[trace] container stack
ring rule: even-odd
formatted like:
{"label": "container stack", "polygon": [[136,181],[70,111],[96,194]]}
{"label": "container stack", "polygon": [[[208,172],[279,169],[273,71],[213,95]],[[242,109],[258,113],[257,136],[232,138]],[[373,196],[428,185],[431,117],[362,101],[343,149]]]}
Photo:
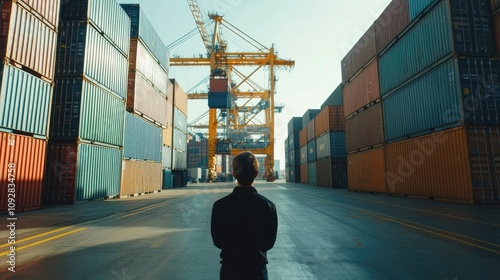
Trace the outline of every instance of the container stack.
{"label": "container stack", "polygon": [[299,133],[300,157],[300,182],[308,184],[315,185],[317,184],[316,169],[316,154],[315,121],[315,117],[320,113],[321,109],[308,109],[302,117],[302,129]]}
{"label": "container stack", "polygon": [[500,65],[491,18],[492,13],[490,0],[469,1],[465,3],[457,1],[428,1],[428,5],[409,5],[412,23],[379,58],[380,86],[383,103],[386,150],[387,187],[390,193],[406,195],[466,201],[478,203],[500,203],[500,188],[498,168],[495,163],[500,155],[499,129],[500,123]]}
{"label": "container stack", "polygon": [[[4,172],[0,176],[0,214],[10,211],[16,212],[41,208],[42,185],[44,177],[50,110],[51,103],[53,96],[53,84],[55,68],[55,58],[57,35],[58,30],[59,0],[50,0],[39,2],[21,1],[4,1],[0,2],[2,11],[1,15],[0,54],[2,61],[0,67],[0,167]],[[9,199],[15,198],[15,203],[9,203]]]}
{"label": "container stack", "polygon": [[300,171],[301,159],[300,154],[300,150],[299,133],[302,129],[302,117],[292,117],[288,124],[288,137],[285,141],[285,168],[286,172],[285,176],[287,182],[301,182]]}
{"label": "container stack", "polygon": [[202,138],[198,141],[192,140],[188,142],[187,147],[187,152],[188,168],[196,168],[198,167],[204,169],[208,169],[208,138]]}
{"label": "container stack", "polygon": [[71,1],[61,5],[56,57],[55,87],[51,113],[50,136],[46,169],[46,177],[43,190],[43,201],[47,203],[64,204],[91,199],[119,196],[120,191],[121,161],[122,155],[125,103],[127,85],[130,21],[128,16],[114,0],[89,0],[77,2]]}
{"label": "container stack", "polygon": [[120,4],[131,20],[131,26],[129,39],[130,49],[130,54],[128,72],[128,82],[126,108],[127,112],[125,120],[125,142],[122,166],[122,176],[120,196],[124,196],[154,192],[162,189],[162,129],[167,128],[167,117],[168,111],[167,106],[168,70],[167,49],[150,23],[139,4]]}

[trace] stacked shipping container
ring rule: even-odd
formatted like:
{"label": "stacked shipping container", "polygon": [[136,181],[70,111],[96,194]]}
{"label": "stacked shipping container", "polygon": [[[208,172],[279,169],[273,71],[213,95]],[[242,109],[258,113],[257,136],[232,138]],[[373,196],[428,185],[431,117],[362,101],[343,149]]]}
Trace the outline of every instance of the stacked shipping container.
{"label": "stacked shipping container", "polygon": [[172,187],[181,187],[186,186],[187,182],[187,122],[188,98],[186,93],[174,78],[169,80],[172,86],[172,117],[171,115],[172,125],[168,127],[164,131],[164,135],[168,134],[168,136],[172,141],[171,152],[172,150],[172,158],[171,169],[164,169],[165,179],[168,182],[172,181]]}
{"label": "stacked shipping container", "polygon": [[43,200],[47,203],[72,203],[83,200],[117,196],[120,192],[121,161],[122,155],[125,104],[128,66],[130,19],[114,0],[69,2],[61,6],[60,23],[57,44],[55,77],[55,88],[50,121],[50,139],[47,156],[46,175],[43,190]]}
{"label": "stacked shipping container", "polygon": [[[58,28],[59,0],[37,1],[24,1],[1,1],[0,50],[0,57],[2,61],[0,67],[0,132],[0,157],[0,164],[3,170],[9,170],[0,176],[0,183],[2,187],[0,191],[0,214],[9,211],[20,211],[40,208],[47,144],[50,108],[53,95],[53,88],[57,32]],[[7,203],[9,198],[15,198],[15,203]]]}
{"label": "stacked shipping container", "polygon": [[302,118],[298,117],[292,117],[288,124],[288,136],[285,142],[285,155],[286,159],[285,162],[286,182],[301,182],[300,169],[301,162],[300,155],[300,142],[301,144],[299,133],[303,129],[302,122]]}

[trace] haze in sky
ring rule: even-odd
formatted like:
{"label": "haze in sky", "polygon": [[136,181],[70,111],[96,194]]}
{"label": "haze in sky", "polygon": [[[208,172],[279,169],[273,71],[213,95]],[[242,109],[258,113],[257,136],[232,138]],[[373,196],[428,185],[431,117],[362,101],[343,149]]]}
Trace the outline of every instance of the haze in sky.
{"label": "haze in sky", "polygon": [[[284,142],[287,137],[287,123],[293,117],[301,117],[307,109],[318,109],[325,100],[341,82],[341,60],[388,5],[391,0],[352,0],[348,1],[332,0],[307,1],[303,0],[255,0],[251,1],[235,0],[197,0],[204,19],[208,19],[208,12],[216,12],[224,16],[224,20],[235,26],[265,46],[270,47],[274,44],[280,58],[295,60],[295,66],[290,72],[284,70],[277,72],[278,81],[276,87],[275,103],[284,103],[285,107],[282,113],[275,115],[275,159],[282,161],[280,169],[285,170],[285,159]],[[166,46],[177,40],[197,27],[186,0],[167,1],[161,0],[118,0],[119,3],[139,3]],[[196,68],[190,67],[171,67],[169,76],[176,79],[187,92],[209,74],[209,69],[205,67]],[[192,39],[171,50],[171,55],[178,55],[182,57],[193,57],[206,52],[200,35],[196,34]],[[190,101],[188,111],[188,123],[209,109],[205,99],[201,104],[197,101]],[[228,46],[229,51],[250,51],[240,50],[229,41]]]}

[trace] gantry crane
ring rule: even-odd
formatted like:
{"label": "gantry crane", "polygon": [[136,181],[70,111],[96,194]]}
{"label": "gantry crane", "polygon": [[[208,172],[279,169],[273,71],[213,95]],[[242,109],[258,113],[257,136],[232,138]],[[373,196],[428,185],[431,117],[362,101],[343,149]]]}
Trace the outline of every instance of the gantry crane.
{"label": "gantry crane", "polygon": [[[274,118],[275,106],[274,102],[275,86],[275,67],[283,67],[291,69],[296,63],[292,60],[284,60],[278,58],[273,47],[268,49],[224,20],[221,15],[209,14],[210,19],[214,22],[214,32],[210,37],[196,0],[187,0],[207,52],[207,57],[187,58],[174,57],[170,59],[170,66],[210,66],[210,88],[208,93],[196,94],[188,94],[188,99],[202,99],[207,98],[209,102],[208,145],[208,152],[209,182],[215,178],[216,154],[230,154],[235,155],[243,151],[249,150],[256,154],[266,155],[264,163],[268,181],[274,180]],[[256,52],[227,52],[227,42],[221,39],[221,26],[225,27],[256,47]],[[264,67],[269,71],[268,87],[263,87],[251,80],[252,75]],[[243,140],[250,135],[258,135],[262,137],[253,142]],[[224,137],[218,138],[217,132],[220,127],[226,129]],[[253,67],[250,73],[238,70],[242,66]],[[257,116],[264,113],[264,119],[261,124],[257,122]],[[250,89],[244,91],[244,85]]]}

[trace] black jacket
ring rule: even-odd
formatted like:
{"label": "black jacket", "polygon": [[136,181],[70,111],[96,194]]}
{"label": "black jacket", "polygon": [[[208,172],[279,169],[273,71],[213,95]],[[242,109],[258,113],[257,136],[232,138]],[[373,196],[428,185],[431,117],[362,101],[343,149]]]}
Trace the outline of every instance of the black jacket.
{"label": "black jacket", "polygon": [[267,264],[267,251],[273,247],[276,239],[278,222],[276,209],[274,204],[262,195],[258,194],[256,188],[249,186],[239,186],[234,188],[232,193],[214,203],[212,211],[211,228],[212,239],[216,247],[221,248],[221,254],[222,264],[233,265],[262,265]]}

